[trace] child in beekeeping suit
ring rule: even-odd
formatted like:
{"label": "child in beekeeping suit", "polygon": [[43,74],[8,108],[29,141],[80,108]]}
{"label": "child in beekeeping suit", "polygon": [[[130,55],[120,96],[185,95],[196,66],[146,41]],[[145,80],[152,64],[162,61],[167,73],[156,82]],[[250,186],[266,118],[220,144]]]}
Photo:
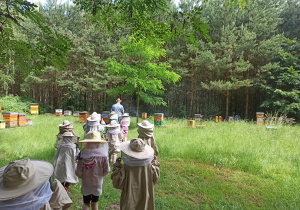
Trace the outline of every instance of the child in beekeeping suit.
{"label": "child in beekeeping suit", "polygon": [[[120,209],[123,210],[155,210],[154,201],[154,186],[158,180],[160,176],[159,164],[152,148],[146,144],[144,142],[142,139],[137,138],[130,141],[124,142],[120,144],[120,148],[122,152],[122,158],[118,158],[114,165],[113,170],[111,176],[113,187],[121,190]],[[123,164],[121,164],[121,159],[123,160]]]}
{"label": "child in beekeeping suit", "polygon": [[75,176],[76,160],[76,156],[78,155],[79,151],[76,146],[72,141],[73,134],[70,132],[65,132],[62,136],[63,138],[59,147],[55,155],[53,164],[54,168],[53,178],[59,180],[65,188],[67,192],[70,185],[70,184],[75,185],[78,183],[78,179],[76,175]]}
{"label": "child in beekeeping suit", "polygon": [[111,161],[111,156],[113,156],[113,161],[115,164],[117,156],[117,155],[120,151],[119,147],[120,143],[124,137],[124,136],[120,129],[120,124],[116,124],[118,123],[114,120],[113,120],[106,126],[107,128],[107,132],[102,136],[108,141],[109,145],[109,161]]}
{"label": "child in beekeeping suit", "polygon": [[138,129],[137,129],[139,136],[137,137],[143,139],[145,143],[154,149],[155,153],[156,156],[160,155],[159,154],[158,148],[155,140],[153,131],[154,127],[155,126],[148,121],[149,120],[145,120],[141,123],[138,123]]}
{"label": "child in beekeeping suit", "polygon": [[73,135],[72,139],[73,143],[79,142],[78,141],[80,137],[73,131],[73,123],[68,121],[69,120],[64,120],[62,124],[59,125],[59,133],[57,135],[57,139],[54,146],[56,148],[58,148],[61,143],[62,139],[62,137],[63,133],[67,132],[71,132]]}
{"label": "child in beekeeping suit", "polygon": [[122,131],[123,131],[124,137],[122,140],[122,142],[127,141],[127,137],[130,124],[130,117],[128,113],[124,113],[121,117],[121,118],[120,122]]}
{"label": "child in beekeeping suit", "polygon": [[99,197],[102,193],[103,178],[109,173],[110,169],[108,161],[108,145],[106,141],[100,139],[100,134],[94,131],[86,134],[84,140],[77,143],[78,144],[84,145],[83,149],[81,150],[75,174],[82,179],[81,188],[81,192],[83,195],[83,210],[89,210],[91,205],[92,210],[98,210],[98,205]]}
{"label": "child in beekeeping suit", "polygon": [[83,125],[84,131],[85,136],[88,132],[93,131],[99,132],[99,133],[104,131],[104,126],[100,124],[100,119],[98,119],[96,115],[91,115],[90,119],[89,117],[88,119],[84,126]]}

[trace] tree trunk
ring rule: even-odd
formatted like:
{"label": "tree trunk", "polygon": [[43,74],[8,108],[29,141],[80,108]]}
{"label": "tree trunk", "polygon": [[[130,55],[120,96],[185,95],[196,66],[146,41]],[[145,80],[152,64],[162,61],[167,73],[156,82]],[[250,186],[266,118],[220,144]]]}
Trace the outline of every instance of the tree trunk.
{"label": "tree trunk", "polygon": [[191,64],[191,73],[190,77],[191,81],[190,92],[190,114],[189,114],[191,118],[193,114],[193,104],[194,96],[193,92],[194,94],[193,83],[193,78],[194,74],[193,70],[193,66]]}
{"label": "tree trunk", "polygon": [[139,93],[140,89],[138,89],[138,93],[137,102],[137,111],[136,115],[137,119],[137,124],[138,122],[138,118],[139,114],[138,116],[139,110]]}
{"label": "tree trunk", "polygon": [[227,120],[228,119],[229,111],[229,90],[226,90],[226,108],[225,119]]}
{"label": "tree trunk", "polygon": [[[249,87],[246,87],[246,92],[245,107],[245,119],[248,119],[248,115],[249,105]],[[250,78],[249,77],[249,68],[246,73],[246,79]]]}

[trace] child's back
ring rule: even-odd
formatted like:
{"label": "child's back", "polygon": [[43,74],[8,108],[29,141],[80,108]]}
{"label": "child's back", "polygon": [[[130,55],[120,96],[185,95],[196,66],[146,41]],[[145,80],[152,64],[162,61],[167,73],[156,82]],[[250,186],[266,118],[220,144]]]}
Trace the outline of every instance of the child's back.
{"label": "child's back", "polygon": [[100,134],[97,132],[90,132],[85,136],[85,140],[79,142],[79,143],[84,143],[85,145],[80,154],[79,161],[78,159],[77,167],[75,172],[78,177],[82,179],[81,188],[81,192],[83,196],[84,205],[83,203],[83,209],[89,209],[91,204],[93,210],[98,208],[98,203],[99,197],[102,193],[103,178],[109,173],[110,169],[108,161],[108,146],[107,142],[100,139]]}

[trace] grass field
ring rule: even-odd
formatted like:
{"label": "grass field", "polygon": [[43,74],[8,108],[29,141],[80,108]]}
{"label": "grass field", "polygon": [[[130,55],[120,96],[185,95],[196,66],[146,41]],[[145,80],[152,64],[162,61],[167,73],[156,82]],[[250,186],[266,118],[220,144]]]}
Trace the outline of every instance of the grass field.
{"label": "grass field", "polygon": [[[300,142],[298,137],[300,133],[299,125],[289,126],[277,125],[278,130],[267,130],[264,126],[245,122],[225,123],[203,122],[206,128],[188,128],[186,120],[164,120],[165,127],[155,127],[154,134],[160,153],[158,160],[161,164],[161,177],[155,189],[155,201],[156,209],[185,209],[300,209]],[[0,167],[6,165],[11,161],[28,157],[32,159],[42,159],[52,163],[56,150],[54,146],[58,132],[58,125],[62,123],[65,118],[74,123],[74,131],[83,138],[82,122],[81,124],[76,117],[61,117],[40,115],[36,116],[29,116],[25,118],[31,118],[34,126],[4,129],[0,131]],[[109,174],[104,180],[103,193],[99,201],[99,209],[105,209],[112,204],[119,204],[120,191],[113,188]],[[82,197],[80,193],[80,184],[70,187],[70,195],[74,203],[71,209],[81,209]],[[128,139],[137,138],[135,119],[132,119]],[[153,123],[153,119],[148,120]]]}

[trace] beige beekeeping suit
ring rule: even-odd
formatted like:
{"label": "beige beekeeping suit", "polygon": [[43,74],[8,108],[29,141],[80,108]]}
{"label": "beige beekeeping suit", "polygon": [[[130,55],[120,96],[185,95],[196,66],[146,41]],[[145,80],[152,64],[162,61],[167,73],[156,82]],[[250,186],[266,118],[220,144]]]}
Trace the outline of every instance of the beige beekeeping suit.
{"label": "beige beekeeping suit", "polygon": [[160,177],[159,164],[156,160],[152,160],[152,162],[145,166],[131,166],[117,162],[114,165],[113,172],[111,175],[112,182],[114,187],[121,190],[120,209],[123,210],[155,210],[154,199],[154,186],[159,178]]}

